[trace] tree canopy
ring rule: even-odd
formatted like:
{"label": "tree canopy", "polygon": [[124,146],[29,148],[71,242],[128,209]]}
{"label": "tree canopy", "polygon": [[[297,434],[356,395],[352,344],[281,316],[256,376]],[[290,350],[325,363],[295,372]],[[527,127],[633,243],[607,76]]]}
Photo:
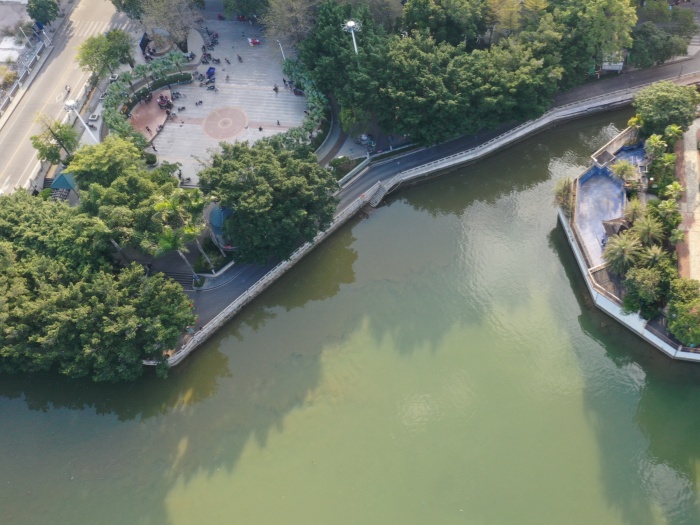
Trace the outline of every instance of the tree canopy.
{"label": "tree canopy", "polygon": [[85,146],[76,152],[71,162],[65,171],[72,174],[83,190],[88,190],[91,184],[97,183],[103,186],[108,186],[119,177],[131,173],[143,166],[142,153],[131,141],[109,134],[102,143]]}
{"label": "tree canopy", "polygon": [[49,24],[55,20],[59,15],[60,9],[58,2],[55,0],[29,0],[27,3],[27,12],[32,19],[41,24]]}
{"label": "tree canopy", "polygon": [[278,143],[262,140],[251,146],[246,143],[229,144],[221,143],[221,151],[213,155],[209,166],[200,172],[200,185],[205,195],[209,194],[217,198],[222,206],[234,209],[233,214],[224,222],[224,231],[237,248],[236,260],[246,262],[266,262],[270,257],[287,258],[301,242],[312,240],[317,232],[327,227],[332,218],[336,201],[331,194],[336,187],[334,179],[330,171],[319,166],[316,157],[306,147],[293,150],[280,148]]}
{"label": "tree canopy", "polygon": [[42,161],[47,161],[53,164],[58,164],[61,160],[61,150],[65,151],[67,158],[70,158],[72,154],[79,145],[79,133],[68,123],[63,124],[57,121],[53,121],[44,115],[39,118],[42,125],[42,131],[38,134],[30,137],[33,146],[37,151],[37,157]]}
{"label": "tree canopy", "polygon": [[31,372],[54,369],[71,377],[90,377],[96,381],[133,380],[143,372],[142,359],[150,357],[164,361],[163,352],[175,345],[184,327],[195,322],[190,302],[179,285],[165,278],[162,274],[147,278],[141,265],[133,265],[118,272],[113,265],[109,250],[109,229],[100,221],[64,204],[33,198],[23,191],[0,197],[0,287],[3,299],[0,303],[0,372]]}
{"label": "tree canopy", "polygon": [[663,135],[667,126],[674,124],[685,130],[694,120],[697,106],[700,101],[700,96],[694,86],[679,86],[669,81],[655,83],[639,91],[634,98],[633,105],[642,123],[642,129],[647,135],[656,134]]}

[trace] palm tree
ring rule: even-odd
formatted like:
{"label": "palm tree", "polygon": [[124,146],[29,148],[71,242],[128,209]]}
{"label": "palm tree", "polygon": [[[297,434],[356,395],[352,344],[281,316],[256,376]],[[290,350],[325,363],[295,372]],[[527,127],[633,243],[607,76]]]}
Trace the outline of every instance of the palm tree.
{"label": "palm tree", "polygon": [[655,267],[663,263],[668,259],[668,255],[662,247],[658,245],[653,245],[645,248],[641,256],[641,259],[647,267]]}
{"label": "palm tree", "polygon": [[664,138],[668,144],[671,150],[673,150],[675,145],[678,140],[682,139],[683,135],[683,131],[681,127],[675,124],[670,124],[665,128],[664,133]]}
{"label": "palm tree", "polygon": [[676,200],[665,200],[660,202],[656,209],[659,217],[663,223],[667,226],[671,225],[674,226],[673,222],[675,222],[676,218],[679,213],[679,206]]}
{"label": "palm tree", "polygon": [[639,239],[645,246],[649,246],[653,244],[660,244],[664,239],[664,231],[663,224],[655,218],[651,216],[647,216],[638,219],[634,224],[632,229],[637,235]]}
{"label": "palm tree", "polygon": [[133,69],[133,75],[137,78],[141,78],[145,79],[147,83],[147,86],[150,90],[150,83],[148,78],[149,72],[149,67],[144,64],[137,64]]}
{"label": "palm tree", "polygon": [[669,237],[669,242],[670,242],[675,245],[681,243],[685,242],[685,235],[683,231],[679,229],[675,228],[671,231],[671,233]]}
{"label": "palm tree", "polygon": [[175,66],[178,70],[181,75],[182,73],[181,65],[185,63],[185,58],[181,52],[177,51],[173,51],[166,56],[170,64]]}
{"label": "palm tree", "polygon": [[605,249],[603,256],[612,272],[621,275],[638,262],[642,251],[642,245],[637,235],[629,230],[610,238]]}
{"label": "palm tree", "polygon": [[204,201],[199,190],[185,190],[178,188],[167,198],[161,197],[154,207],[155,212],[153,218],[159,220],[168,227],[175,228],[187,228],[191,237],[195,242],[200,252],[210,267],[212,274],[216,272],[213,264],[201,245],[198,239],[198,235],[202,232],[204,228],[202,224],[202,212],[204,205]]}
{"label": "palm tree", "polygon": [[634,179],[638,169],[627,160],[620,160],[611,166],[611,170],[615,177],[619,178],[625,182],[629,182]]}
{"label": "palm tree", "polygon": [[125,72],[120,73],[120,80],[129,85],[131,89],[133,94],[135,95],[135,89],[133,85],[134,77],[131,72],[127,71]]}
{"label": "palm tree", "polygon": [[166,225],[157,239],[157,244],[152,250],[155,257],[158,257],[174,251],[178,253],[192,274],[194,279],[198,281],[198,277],[194,269],[183,253],[188,253],[186,245],[193,237],[191,231],[186,228],[173,229]]}
{"label": "palm tree", "polygon": [[663,195],[670,199],[677,201],[680,199],[685,189],[678,181],[674,181],[670,184],[663,190]]}
{"label": "palm tree", "polygon": [[666,152],[669,145],[664,141],[662,136],[657,134],[653,134],[647,138],[644,148],[647,154],[651,160]]}
{"label": "palm tree", "polygon": [[630,224],[634,224],[636,220],[647,215],[646,205],[641,202],[636,198],[632,198],[627,204],[624,210],[624,217]]}

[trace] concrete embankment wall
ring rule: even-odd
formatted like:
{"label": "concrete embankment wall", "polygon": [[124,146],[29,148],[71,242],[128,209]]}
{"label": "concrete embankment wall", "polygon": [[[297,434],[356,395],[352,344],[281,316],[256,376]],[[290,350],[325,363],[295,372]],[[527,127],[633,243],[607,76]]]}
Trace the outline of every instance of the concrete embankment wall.
{"label": "concrete embankment wall", "polygon": [[[213,319],[205,325],[197,332],[182,346],[174,352],[168,360],[170,367],[178,364],[235,316],[238,312],[290,269],[309,252],[357,213],[372,197],[380,189],[377,183],[361,197],[354,201],[336,216],[329,227],[324,231],[317,234],[313,241],[306,243],[295,251],[288,259],[280,263],[271,270],[255,283],[244,293],[231,303]],[[146,366],[156,366],[156,361],[143,361]]]}
{"label": "concrete embankment wall", "polygon": [[700,362],[700,354],[683,351],[682,345],[677,347],[670,344],[651,332],[647,326],[647,321],[637,314],[625,314],[622,310],[619,299],[614,297],[610,297],[608,292],[599,288],[596,284],[591,275],[582,252],[571,229],[569,221],[560,208],[558,212],[559,221],[564,229],[578,265],[583,275],[586,285],[596,307],[603,311],[650,344],[672,359]]}

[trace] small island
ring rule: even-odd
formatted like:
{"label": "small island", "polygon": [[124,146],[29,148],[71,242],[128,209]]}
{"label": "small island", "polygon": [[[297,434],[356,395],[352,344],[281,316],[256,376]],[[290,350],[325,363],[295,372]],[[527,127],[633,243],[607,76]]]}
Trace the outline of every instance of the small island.
{"label": "small island", "polygon": [[[684,183],[698,187],[697,170],[693,172],[693,180],[685,181],[683,153],[697,154],[697,128],[694,124],[700,96],[695,87],[677,86],[670,82],[660,82],[638,92],[633,104],[637,112],[626,129],[593,154],[591,166],[575,180],[561,179],[556,188],[559,217],[595,305],[671,358],[700,362],[700,281],[690,278],[688,271],[679,272],[679,254],[688,254],[685,233],[693,219],[684,222],[684,215],[691,219],[695,203],[687,199]],[[687,147],[688,138],[693,138],[691,152]],[[688,134],[684,145],[684,133]]]}

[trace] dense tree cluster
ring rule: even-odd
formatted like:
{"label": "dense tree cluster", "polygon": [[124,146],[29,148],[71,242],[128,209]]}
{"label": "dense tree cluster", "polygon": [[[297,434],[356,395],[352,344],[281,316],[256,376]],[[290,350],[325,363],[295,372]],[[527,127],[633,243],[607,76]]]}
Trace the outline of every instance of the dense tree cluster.
{"label": "dense tree cluster", "polygon": [[257,142],[251,146],[246,143],[227,144],[221,143],[221,151],[214,154],[208,167],[199,174],[202,191],[215,197],[222,206],[233,209],[233,214],[224,222],[224,232],[237,248],[235,260],[246,262],[267,262],[271,256],[279,259],[288,257],[302,242],[312,240],[318,231],[328,226],[332,218],[336,202],[331,195],[336,186],[332,172],[319,166],[315,156],[307,146],[285,147],[284,138],[274,138]]}
{"label": "dense tree cluster", "polygon": [[[367,6],[355,7],[326,1],[315,9],[315,26],[299,45],[300,60],[320,90],[334,95],[341,106],[341,120],[345,129],[350,130],[359,122],[374,117],[387,132],[409,135],[418,143],[434,143],[508,122],[537,117],[548,108],[555,92],[562,87],[581,82],[586,71],[609,55],[631,44],[631,33],[637,18],[628,0],[588,0],[581,2],[530,0],[524,2],[505,0],[409,0],[405,5],[397,34],[376,22]],[[337,29],[351,17],[361,23],[362,31],[357,33],[359,56],[355,54],[348,35]]]}
{"label": "dense tree cluster", "polygon": [[143,372],[142,358],[151,357],[163,360],[163,351],[173,347],[185,326],[195,320],[188,299],[177,284],[160,275],[146,278],[142,266],[134,265],[118,271],[114,268],[110,254],[110,230],[101,220],[59,203],[33,198],[23,191],[0,198],[0,372],[31,372],[53,369],[72,377],[88,376],[97,381],[133,380]]}
{"label": "dense tree cluster", "polygon": [[695,118],[697,106],[700,102],[700,96],[694,86],[679,86],[669,81],[655,83],[639,92],[634,99],[633,104],[643,132],[648,135],[655,134],[663,134],[669,125],[676,125],[685,131]]}

